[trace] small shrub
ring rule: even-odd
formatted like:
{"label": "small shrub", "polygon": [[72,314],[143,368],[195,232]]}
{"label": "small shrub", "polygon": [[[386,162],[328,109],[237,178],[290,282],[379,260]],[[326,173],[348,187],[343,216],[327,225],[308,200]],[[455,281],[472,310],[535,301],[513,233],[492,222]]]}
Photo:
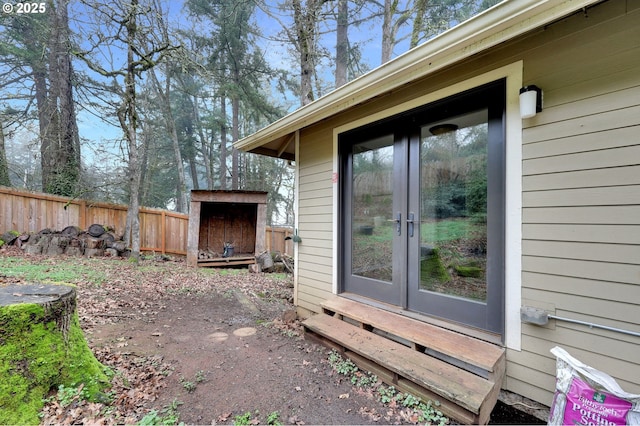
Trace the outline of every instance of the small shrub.
{"label": "small shrub", "polygon": [[139,426],[154,426],[158,425],[163,426],[172,426],[178,424],[179,418],[178,406],[183,403],[174,400],[170,405],[166,406],[159,411],[157,410],[153,410],[146,414],[137,424]]}
{"label": "small shrub", "polygon": [[332,350],[329,355],[328,359],[329,363],[334,370],[340,374],[348,376],[357,372],[358,370],[357,366],[349,359],[344,359],[336,350]]}
{"label": "small shrub", "polygon": [[267,416],[267,425],[278,426],[282,426],[282,422],[280,420],[280,414],[278,411],[274,411]]}
{"label": "small shrub", "polygon": [[380,386],[377,390],[378,395],[380,400],[382,403],[387,404],[391,402],[394,398],[396,396],[397,392],[394,386]]}
{"label": "small shrub", "polygon": [[241,415],[237,415],[234,417],[233,424],[237,426],[245,426],[249,425],[252,419],[252,413],[250,412],[245,412],[245,413]]}

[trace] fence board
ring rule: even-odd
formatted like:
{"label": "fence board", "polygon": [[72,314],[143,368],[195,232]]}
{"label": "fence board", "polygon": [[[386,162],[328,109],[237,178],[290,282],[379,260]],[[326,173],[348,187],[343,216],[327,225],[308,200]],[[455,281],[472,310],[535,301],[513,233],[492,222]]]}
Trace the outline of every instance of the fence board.
{"label": "fence board", "polygon": [[[86,230],[91,224],[98,223],[111,228],[117,236],[122,236],[125,230],[127,206],[61,197],[0,186],[0,234],[12,230],[22,232],[35,233],[46,228],[59,231],[68,226],[74,225]],[[186,255],[189,215],[165,210],[140,207],[140,218],[141,247],[143,251],[151,251],[170,254]],[[292,255],[293,251],[293,242],[284,238],[292,235],[291,229],[284,227],[267,227],[265,237],[267,250]]]}

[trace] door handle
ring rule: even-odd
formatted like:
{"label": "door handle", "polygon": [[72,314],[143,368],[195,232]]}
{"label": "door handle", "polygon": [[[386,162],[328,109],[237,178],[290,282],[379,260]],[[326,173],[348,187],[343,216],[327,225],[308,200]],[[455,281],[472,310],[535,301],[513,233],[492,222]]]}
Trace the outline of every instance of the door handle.
{"label": "door handle", "polygon": [[414,213],[412,212],[411,211],[408,215],[407,221],[408,227],[408,234],[411,239],[414,235]]}
{"label": "door handle", "polygon": [[396,218],[397,219],[391,219],[386,221],[391,222],[395,222],[396,224],[396,232],[399,237],[401,234],[401,214],[402,213],[398,212]]}

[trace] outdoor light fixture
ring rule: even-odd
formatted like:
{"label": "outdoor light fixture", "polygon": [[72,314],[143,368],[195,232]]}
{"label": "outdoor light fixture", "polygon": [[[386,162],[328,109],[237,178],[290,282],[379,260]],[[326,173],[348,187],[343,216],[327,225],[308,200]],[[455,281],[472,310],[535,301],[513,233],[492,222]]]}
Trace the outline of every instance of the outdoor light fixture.
{"label": "outdoor light fixture", "polygon": [[442,123],[444,124],[439,124],[432,127],[429,130],[432,134],[437,136],[455,131],[459,128],[457,124]]}
{"label": "outdoor light fixture", "polygon": [[522,119],[533,117],[537,113],[542,111],[542,90],[535,85],[529,85],[521,88],[519,92],[520,102],[520,113]]}

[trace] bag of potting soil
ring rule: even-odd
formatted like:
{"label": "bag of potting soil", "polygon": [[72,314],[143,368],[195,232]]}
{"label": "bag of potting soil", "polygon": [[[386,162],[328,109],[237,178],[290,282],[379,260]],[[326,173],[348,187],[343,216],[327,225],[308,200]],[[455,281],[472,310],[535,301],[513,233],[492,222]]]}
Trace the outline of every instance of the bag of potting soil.
{"label": "bag of potting soil", "polygon": [[640,425],[640,394],[632,394],[625,392],[611,376],[587,365],[574,358],[563,349],[555,346],[551,351],[557,358],[557,366],[556,389],[550,412],[548,425],[602,425],[606,426],[621,425]]}

